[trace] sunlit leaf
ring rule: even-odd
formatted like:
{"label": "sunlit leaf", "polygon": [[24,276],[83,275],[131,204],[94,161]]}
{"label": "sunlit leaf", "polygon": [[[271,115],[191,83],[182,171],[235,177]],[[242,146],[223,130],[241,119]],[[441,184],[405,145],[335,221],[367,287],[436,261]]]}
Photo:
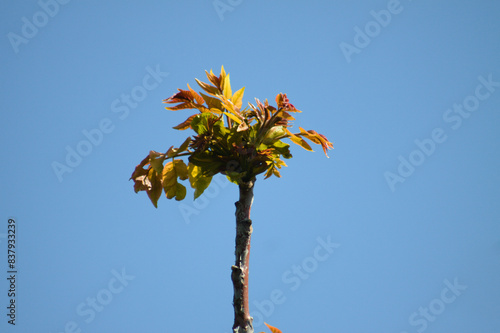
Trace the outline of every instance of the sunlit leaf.
{"label": "sunlit leaf", "polygon": [[223,107],[221,102],[220,99],[204,94],[200,92],[200,94],[204,99],[209,109],[215,108],[216,109],[222,110]]}
{"label": "sunlit leaf", "polygon": [[223,87],[223,94],[225,98],[230,99],[232,96],[232,92],[230,82],[230,74],[226,75],[223,82],[224,82]]}
{"label": "sunlit leaf", "polygon": [[242,88],[235,92],[231,98],[231,100],[236,107],[236,108],[241,109],[242,105],[242,100],[244,93],[245,87],[242,87]]}
{"label": "sunlit leaf", "polygon": [[281,330],[278,329],[274,327],[269,325],[270,324],[265,323],[266,326],[270,329],[272,333],[282,333]]}
{"label": "sunlit leaf", "polygon": [[289,150],[290,145],[280,140],[276,141],[270,146],[270,147],[274,149],[274,151],[278,153],[287,159],[292,158],[292,155]]}
{"label": "sunlit leaf", "polygon": [[205,101],[204,100],[198,93],[191,88],[189,84],[187,84],[188,88],[191,93],[191,95],[195,100],[197,103],[201,105],[204,104]]}
{"label": "sunlit leaf", "polygon": [[292,137],[291,138],[292,142],[293,142],[299,145],[305,149],[310,151],[314,151],[313,150],[307,142],[301,138],[296,136]]}
{"label": "sunlit leaf", "polygon": [[321,139],[320,139],[315,131],[309,131],[311,132],[306,131],[301,127],[299,127],[300,133],[305,137],[313,142],[313,143],[317,144],[321,144]]}
{"label": "sunlit leaf", "polygon": [[214,75],[213,71],[211,69],[210,72],[206,71],[205,72],[210,83],[217,89],[217,93],[220,93],[222,88],[221,85],[223,81],[221,81],[221,78]]}
{"label": "sunlit leaf", "polygon": [[162,172],[161,176],[161,184],[168,199],[171,199],[175,197],[176,200],[181,200],[185,198],[186,192],[185,186],[177,182],[179,177],[182,181],[183,180],[188,178],[188,174],[187,167],[183,160],[174,160],[166,164]]}
{"label": "sunlit leaf", "polygon": [[313,142],[321,145],[326,156],[328,157],[327,150],[332,149],[333,149],[333,143],[329,142],[327,138],[324,135],[320,134],[313,130],[305,131],[303,128],[299,127],[300,131],[301,131],[300,134]]}
{"label": "sunlit leaf", "polygon": [[287,131],[290,136],[291,141],[299,145],[305,149],[311,151],[313,151],[309,144],[304,140],[302,138],[291,133],[287,130]]}
{"label": "sunlit leaf", "polygon": [[[206,132],[207,132],[208,128],[207,127],[207,121],[206,123],[207,116],[205,116],[205,114],[197,114],[193,119],[191,122],[191,128],[198,134],[202,134]],[[210,116],[210,114],[206,114],[206,115]]]}
{"label": "sunlit leaf", "polygon": [[197,105],[195,103],[191,102],[186,102],[179,104],[176,106],[169,107],[165,107],[165,109],[172,111],[176,111],[186,109],[193,109],[197,108]]}
{"label": "sunlit leaf", "polygon": [[192,115],[188,118],[182,123],[172,128],[175,129],[180,130],[184,130],[189,128],[192,120],[197,115],[195,114],[193,115]]}
{"label": "sunlit leaf", "polygon": [[194,195],[194,199],[198,198],[210,184],[212,177],[207,177],[202,174],[202,168],[191,163],[187,166],[188,172],[189,180],[191,187],[195,189]]}
{"label": "sunlit leaf", "polygon": [[227,115],[229,118],[239,124],[242,122],[240,118],[233,114],[229,112],[223,112],[223,114]]}
{"label": "sunlit leaf", "polygon": [[166,193],[168,189],[169,188],[173,186],[177,183],[177,175],[174,169],[174,163],[171,161],[166,164],[163,169],[162,174],[162,184],[165,189]]}
{"label": "sunlit leaf", "polygon": [[[225,82],[226,75],[227,75],[225,71],[223,64],[221,67],[221,72],[219,78],[221,82]],[[223,88],[222,85],[221,88]]]}
{"label": "sunlit leaf", "polygon": [[276,101],[278,108],[278,110],[281,110],[295,112],[301,112],[300,110],[296,109],[294,105],[290,103],[288,98],[286,94],[280,93],[276,96]]}
{"label": "sunlit leaf", "polygon": [[195,79],[199,86],[206,92],[211,95],[216,96],[219,92],[218,88],[198,80],[199,79]]}

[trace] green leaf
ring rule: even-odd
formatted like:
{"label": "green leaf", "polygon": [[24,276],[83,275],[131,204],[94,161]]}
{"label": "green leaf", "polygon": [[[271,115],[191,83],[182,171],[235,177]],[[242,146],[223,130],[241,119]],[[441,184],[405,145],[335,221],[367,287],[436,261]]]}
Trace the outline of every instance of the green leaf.
{"label": "green leaf", "polygon": [[186,190],[185,186],[179,183],[176,183],[175,185],[170,188],[169,189],[166,193],[167,198],[170,199],[175,198],[176,201],[180,201],[184,199],[186,195]]}
{"label": "green leaf", "polygon": [[263,143],[268,144],[269,144],[273,143],[276,139],[285,135],[286,134],[285,127],[283,126],[277,125],[279,126],[274,126],[267,131],[264,137],[263,142]]}
{"label": "green leaf", "polygon": [[193,119],[191,122],[191,127],[196,133],[200,135],[206,133],[208,129],[207,128],[207,124],[206,120],[207,116],[211,116],[207,113],[203,114],[204,113],[200,114],[197,114]]}
{"label": "green leaf", "polygon": [[187,150],[190,142],[192,141],[191,137],[189,137],[181,144],[182,145],[178,148],[177,153],[179,153],[183,152]]}
{"label": "green leaf", "polygon": [[198,198],[210,184],[212,177],[210,176],[204,176],[202,172],[202,168],[193,164],[194,163],[189,163],[188,167],[187,167],[190,184],[193,189],[195,189],[194,195],[194,199]]}
{"label": "green leaf", "polygon": [[163,163],[166,157],[166,155],[155,151],[150,151],[150,155],[149,156],[150,160],[150,164],[153,169],[160,175],[163,169]]}
{"label": "green leaf", "polygon": [[290,145],[280,140],[279,140],[275,142],[270,146],[272,148],[278,153],[283,156],[283,158],[289,159],[293,157],[289,149]]}
{"label": "green leaf", "polygon": [[188,137],[181,145],[179,148],[173,148],[173,146],[172,145],[166,153],[166,155],[165,153],[166,158],[171,158],[175,157],[181,153],[187,150],[189,146],[189,144],[192,140],[191,137]]}
{"label": "green leaf", "polygon": [[172,162],[174,162],[174,168],[177,175],[181,180],[185,180],[188,179],[188,172],[187,167],[183,160],[178,160],[178,159]]}
{"label": "green leaf", "polygon": [[203,152],[193,153],[189,158],[189,162],[202,168],[202,171],[205,176],[212,176],[219,172],[223,163],[223,162],[216,157],[212,152],[206,151],[201,151]]}

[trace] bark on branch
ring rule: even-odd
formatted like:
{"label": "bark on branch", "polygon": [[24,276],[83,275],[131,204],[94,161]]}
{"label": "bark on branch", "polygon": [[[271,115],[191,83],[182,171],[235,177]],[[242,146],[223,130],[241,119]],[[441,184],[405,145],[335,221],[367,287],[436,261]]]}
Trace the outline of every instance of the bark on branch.
{"label": "bark on branch", "polygon": [[250,246],[252,230],[252,222],[250,219],[250,212],[253,201],[253,188],[255,179],[248,182],[242,183],[238,186],[240,191],[239,200],[235,203],[236,207],[236,243],[235,254],[236,258],[235,263],[232,267],[232,272],[231,276],[234,289],[234,295],[233,302],[235,317],[233,328],[233,333],[253,333],[253,318],[249,315],[248,294],[248,286],[249,264]]}

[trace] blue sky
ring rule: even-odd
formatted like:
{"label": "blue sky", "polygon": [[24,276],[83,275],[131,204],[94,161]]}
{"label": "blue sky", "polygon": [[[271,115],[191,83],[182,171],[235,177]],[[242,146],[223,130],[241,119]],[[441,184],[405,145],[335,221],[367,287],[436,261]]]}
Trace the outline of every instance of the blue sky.
{"label": "blue sky", "polygon": [[[182,142],[188,133],[171,129],[189,114],[165,110],[161,101],[188,84],[197,88],[194,78],[205,79],[204,71],[224,66],[231,75],[233,90],[245,86],[245,103],[257,98],[273,100],[282,91],[300,111],[295,124],[325,134],[335,145],[328,160],[316,145],[314,154],[295,146],[280,179],[257,179],[252,217],[254,224],[250,269],[250,299],[257,333],[264,330],[263,320],[287,333],[304,332],[420,332],[497,333],[500,329],[500,218],[499,135],[500,115],[500,3],[490,0],[442,1],[418,0],[349,2],[233,0],[120,2],[44,0],[1,3],[1,127],[1,206],[0,237],[2,277],[0,284],[0,332],[200,332],[230,332],[233,319],[230,268],[234,261],[234,204],[238,195],[237,187],[219,176],[205,195],[193,203],[191,191],[182,203],[161,198],[155,210],[144,193],[135,194],[129,176],[149,150],[163,151]],[[7,232],[9,217],[16,221],[16,298],[8,297]],[[16,301],[16,326],[9,324],[6,308],[12,298]]]}

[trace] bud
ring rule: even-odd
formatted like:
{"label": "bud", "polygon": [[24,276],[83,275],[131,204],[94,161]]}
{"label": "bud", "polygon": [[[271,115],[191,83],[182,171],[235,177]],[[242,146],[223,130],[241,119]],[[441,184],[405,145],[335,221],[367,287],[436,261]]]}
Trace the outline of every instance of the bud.
{"label": "bud", "polygon": [[268,130],[263,140],[263,143],[267,145],[273,144],[277,139],[277,138],[281,137],[286,134],[286,132],[284,126],[275,126]]}

